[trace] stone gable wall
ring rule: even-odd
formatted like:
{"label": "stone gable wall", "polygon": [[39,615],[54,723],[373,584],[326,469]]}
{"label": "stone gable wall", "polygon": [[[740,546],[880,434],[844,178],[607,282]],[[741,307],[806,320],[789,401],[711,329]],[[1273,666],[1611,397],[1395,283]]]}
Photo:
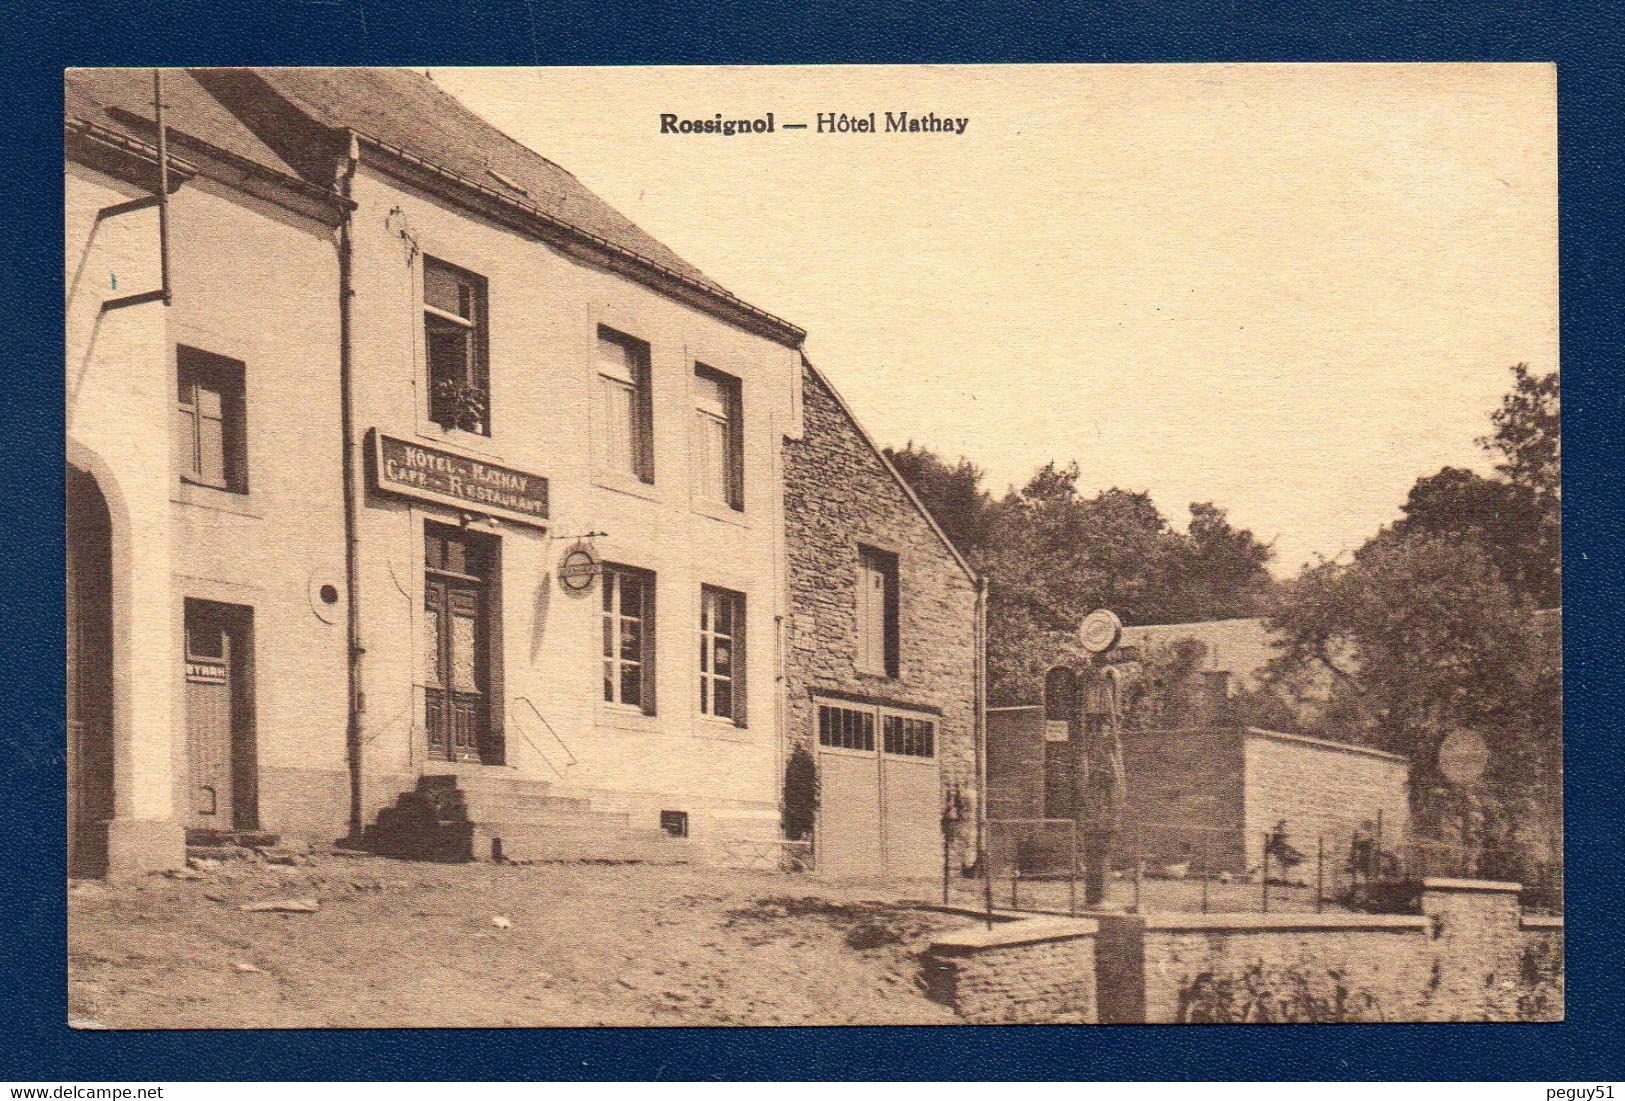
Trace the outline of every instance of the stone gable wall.
{"label": "stone gable wall", "polygon": [[[816,752],[816,691],[844,692],[894,703],[939,710],[937,745],[944,786],[957,786],[965,798],[965,822],[975,820],[976,755],[975,644],[976,587],[814,370],[804,367],[803,438],[784,443],[785,518],[790,618],[784,635],[788,741]],[[900,670],[896,679],[857,671],[856,596],[860,544],[892,552],[899,556]],[[956,844],[964,856],[974,842],[967,827]]]}

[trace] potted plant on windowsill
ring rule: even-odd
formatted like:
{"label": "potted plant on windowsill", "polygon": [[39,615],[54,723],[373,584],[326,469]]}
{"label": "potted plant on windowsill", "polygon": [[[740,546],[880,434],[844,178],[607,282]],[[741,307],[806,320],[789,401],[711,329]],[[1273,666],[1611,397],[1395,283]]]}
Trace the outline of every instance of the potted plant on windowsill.
{"label": "potted plant on windowsill", "polygon": [[483,433],[487,415],[488,401],[486,390],[464,379],[442,378],[434,382],[431,390],[432,420],[446,428],[454,428],[473,433]]}

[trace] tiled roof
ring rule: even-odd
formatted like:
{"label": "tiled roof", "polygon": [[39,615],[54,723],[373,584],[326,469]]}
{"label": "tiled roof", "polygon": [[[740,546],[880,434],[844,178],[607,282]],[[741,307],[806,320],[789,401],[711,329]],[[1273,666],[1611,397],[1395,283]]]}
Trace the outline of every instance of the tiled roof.
{"label": "tiled roof", "polygon": [[[334,68],[262,68],[249,70],[165,70],[166,119],[172,130],[276,173],[326,188],[332,181],[332,163],[312,154],[308,130],[311,122],[325,131],[351,130],[514,201],[607,246],[774,323],[787,338],[799,339],[800,330],[739,300],[586,188],[574,175],[511,138],[462,105],[421,72],[402,69]],[[77,69],[66,74],[66,113],[150,141],[153,115],[151,69]],[[248,100],[273,101],[279,96],[290,105],[300,126],[280,127],[272,114],[249,118]],[[274,106],[254,101],[255,111]],[[244,95],[245,80],[254,90]]]}
{"label": "tiled roof", "polygon": [[[164,73],[165,121],[170,128],[284,176],[298,177],[296,168],[199,83],[188,70],[166,69]],[[150,143],[153,138],[153,82],[151,69],[67,69],[65,76],[65,104],[67,118],[84,120]]]}
{"label": "tiled roof", "polygon": [[569,172],[511,138],[462,105],[421,72],[402,69],[348,69],[292,68],[255,70],[257,75],[275,90],[330,127],[352,129],[413,154],[477,183],[496,187],[537,206],[544,213],[726,295],[724,289],[599,198]]}

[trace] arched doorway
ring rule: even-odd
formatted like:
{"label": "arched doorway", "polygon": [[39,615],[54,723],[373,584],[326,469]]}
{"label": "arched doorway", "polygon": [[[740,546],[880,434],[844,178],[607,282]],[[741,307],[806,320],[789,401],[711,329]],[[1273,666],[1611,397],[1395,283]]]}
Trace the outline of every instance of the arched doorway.
{"label": "arched doorway", "polygon": [[111,520],[107,503],[93,476],[69,465],[66,480],[66,571],[68,871],[77,876],[105,874],[107,866],[107,821],[113,817],[113,725]]}

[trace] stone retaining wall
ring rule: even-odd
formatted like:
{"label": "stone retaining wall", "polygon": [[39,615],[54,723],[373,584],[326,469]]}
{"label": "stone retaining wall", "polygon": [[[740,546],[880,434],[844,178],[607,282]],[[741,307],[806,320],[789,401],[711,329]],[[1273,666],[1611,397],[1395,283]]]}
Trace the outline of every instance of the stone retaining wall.
{"label": "stone retaining wall", "polygon": [[1560,917],[1522,916],[1517,884],[1428,878],[1422,885],[1418,914],[1300,913],[1155,914],[1095,913],[1086,918],[1024,917],[998,911],[995,928],[960,930],[934,941],[924,957],[931,996],[952,1005],[969,1021],[980,1023],[1185,1023],[1562,1020],[1563,1011],[1563,923]]}
{"label": "stone retaining wall", "polygon": [[1037,918],[998,924],[994,928],[958,930],[939,937],[928,949],[925,960],[928,993],[933,999],[952,1006],[969,1022],[987,1024],[1094,1023],[1096,1019],[1094,938],[1098,927],[1093,920]]}

